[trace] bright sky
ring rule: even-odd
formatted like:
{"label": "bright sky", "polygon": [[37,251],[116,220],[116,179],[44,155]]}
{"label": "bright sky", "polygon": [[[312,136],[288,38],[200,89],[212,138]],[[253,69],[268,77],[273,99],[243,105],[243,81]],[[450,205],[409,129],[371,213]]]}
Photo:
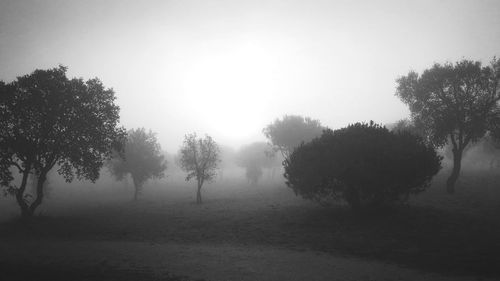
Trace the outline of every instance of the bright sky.
{"label": "bright sky", "polygon": [[389,123],[408,116],[407,108],[395,97],[395,79],[411,70],[421,71],[435,62],[455,61],[464,58],[489,62],[494,55],[500,56],[500,0],[384,1],[235,1],[186,0],[168,1],[41,0],[37,1],[0,0],[0,80],[10,82],[17,76],[29,73],[38,68],[50,68],[61,64],[69,66],[69,77],[100,78],[106,86],[114,88],[121,111],[121,122],[126,128],[145,127],[157,132],[162,147],[170,152],[176,152],[186,133],[195,131],[212,135],[216,141],[235,146],[264,138],[261,131],[269,123],[285,114],[298,114],[318,119],[326,126],[337,128],[354,122],[373,120],[380,123]]}

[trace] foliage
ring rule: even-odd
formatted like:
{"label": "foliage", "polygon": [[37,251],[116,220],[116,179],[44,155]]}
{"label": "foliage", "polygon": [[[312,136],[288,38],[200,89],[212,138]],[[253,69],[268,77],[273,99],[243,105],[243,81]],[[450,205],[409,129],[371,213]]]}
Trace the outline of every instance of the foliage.
{"label": "foliage", "polygon": [[417,124],[411,120],[407,119],[402,119],[398,121],[392,126],[391,131],[400,133],[405,132],[411,133],[411,134],[420,136],[421,137],[427,142],[428,142],[428,140],[420,124]]}
{"label": "foliage", "polygon": [[[42,203],[45,182],[47,174],[55,165],[59,166],[58,172],[70,183],[74,178],[95,181],[99,176],[100,169],[111,154],[113,148],[120,150],[124,130],[118,126],[119,108],[114,102],[115,98],[114,90],[105,88],[100,80],[96,78],[85,81],[75,78],[69,80],[66,76],[66,67],[60,66],[49,70],[37,70],[6,85],[2,83],[0,94],[0,147],[2,184],[8,187],[20,206],[23,216],[31,216],[36,208]],[[31,203],[25,192],[29,174],[35,174],[38,180],[35,199]],[[12,168],[16,169],[22,176],[21,184],[12,184]]]}
{"label": "foliage", "polygon": [[115,153],[113,159],[109,162],[108,166],[112,174],[119,180],[121,180],[129,174],[131,175],[135,189],[134,199],[136,199],[144,184],[147,180],[157,178],[163,178],[166,167],[166,162],[162,153],[160,144],[158,142],[155,134],[151,131],[147,132],[144,128],[139,128],[137,129],[132,129],[128,131],[128,137],[124,146],[124,153]]}
{"label": "foliage", "polygon": [[268,153],[268,145],[264,142],[255,142],[248,145],[244,146],[238,151],[237,164],[241,167],[246,168],[246,176],[251,184],[256,185],[258,181],[262,176],[263,173],[262,168],[272,168],[276,163],[276,155]]}
{"label": "foliage", "polygon": [[180,154],[179,161],[182,169],[187,172],[186,181],[188,181],[193,178],[197,179],[197,203],[201,203],[201,188],[206,180],[209,182],[216,178],[218,166],[220,162],[219,155],[220,154],[218,145],[210,136],[206,135],[205,138],[197,138],[196,133],[186,135],[182,146],[179,153]]}
{"label": "foliage", "polygon": [[483,67],[479,61],[462,60],[456,63],[435,64],[429,69],[424,70],[421,75],[412,71],[397,80],[398,85],[396,94],[404,103],[408,105],[414,122],[419,124],[431,143],[437,147],[441,147],[451,141],[454,158],[454,168],[447,182],[447,191],[452,193],[460,171],[462,154],[464,150],[470,142],[475,142],[485,135],[488,130],[493,130],[500,126],[500,108],[498,102],[500,98],[499,84],[500,78],[500,60],[493,59],[491,65]]}
{"label": "foliage", "polygon": [[281,120],[277,119],[272,123],[263,129],[263,133],[269,141],[275,151],[280,151],[285,160],[289,158],[294,149],[303,143],[307,143],[316,137],[320,136],[324,128],[323,128],[318,120],[315,120],[308,117],[304,117],[297,115],[285,115]]}
{"label": "foliage", "polygon": [[437,155],[433,147],[425,144],[421,138],[406,132],[391,132],[387,129],[371,122],[371,124],[357,123],[341,129],[333,131],[328,129],[323,132],[322,136],[298,147],[291,155],[289,161],[285,163],[285,176],[287,180],[287,185],[304,198],[321,200],[332,197],[336,199],[343,199],[355,208],[368,205],[375,206],[384,205],[407,199],[409,194],[419,193],[427,188],[433,176],[439,171],[441,158]]}

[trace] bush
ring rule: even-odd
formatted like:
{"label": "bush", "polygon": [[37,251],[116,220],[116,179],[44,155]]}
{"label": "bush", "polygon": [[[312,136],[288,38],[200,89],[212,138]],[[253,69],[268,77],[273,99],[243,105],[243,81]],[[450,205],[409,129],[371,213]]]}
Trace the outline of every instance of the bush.
{"label": "bush", "polygon": [[370,124],[357,123],[341,129],[333,131],[329,129],[325,130],[322,135],[311,142],[300,146],[292,153],[289,160],[285,162],[285,175],[287,185],[304,198],[320,200],[331,198],[344,200],[354,208],[387,205],[407,200],[409,195],[424,191],[429,185],[432,178],[441,169],[441,157],[437,155],[433,147],[426,145],[420,137],[407,132],[391,132],[384,127],[370,122]]}

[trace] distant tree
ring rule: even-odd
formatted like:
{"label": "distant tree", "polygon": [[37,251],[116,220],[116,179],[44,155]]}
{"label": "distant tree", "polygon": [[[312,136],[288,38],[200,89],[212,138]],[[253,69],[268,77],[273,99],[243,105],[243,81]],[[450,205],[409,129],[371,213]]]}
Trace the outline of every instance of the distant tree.
{"label": "distant tree", "polygon": [[491,169],[500,167],[500,141],[498,137],[495,136],[494,137],[492,133],[488,133],[483,139],[481,143],[480,144],[481,149],[483,153],[486,157],[484,158],[489,158],[489,168]]}
{"label": "distant tree", "polygon": [[218,173],[220,180],[223,180],[224,176],[224,171],[229,168],[235,166],[236,152],[232,147],[225,145],[221,145],[220,147],[219,145],[220,151],[220,157],[219,155],[220,161]]}
{"label": "distant tree", "polygon": [[315,120],[308,117],[304,117],[297,115],[286,115],[281,119],[277,119],[272,123],[263,129],[263,133],[269,141],[275,151],[280,151],[285,161],[289,158],[294,149],[304,142],[307,143],[316,137],[320,136],[324,128],[323,128],[318,120]]}
{"label": "distant tree", "polygon": [[[2,185],[6,188],[7,193],[14,195],[24,217],[32,216],[36,208],[42,203],[47,173],[55,166],[59,166],[58,173],[70,183],[74,178],[94,181],[98,178],[101,167],[110,156],[113,149],[121,150],[120,144],[125,132],[118,126],[119,108],[114,102],[115,98],[113,89],[105,89],[101,81],[96,78],[85,81],[74,78],[69,80],[66,76],[66,67],[61,67],[45,70],[36,70],[31,74],[20,77],[7,85],[3,83],[0,90],[0,160]],[[26,189],[28,178],[33,173],[37,179],[35,195],[31,196]],[[14,185],[12,171],[21,173],[21,182]]]}
{"label": "distant tree", "polygon": [[461,162],[464,150],[469,143],[479,140],[486,132],[499,124],[500,116],[500,108],[498,103],[500,99],[499,83],[500,79],[500,60],[493,59],[491,66],[482,67],[481,62],[475,61],[463,60],[456,63],[435,64],[420,75],[413,71],[397,80],[398,85],[396,94],[410,109],[413,121],[422,125],[423,131],[431,143],[437,147],[441,147],[450,142],[452,146],[453,160],[453,170],[447,181],[447,191],[452,194],[455,189],[455,184],[459,176],[461,168]]}
{"label": "distant tree", "polygon": [[125,177],[130,174],[135,188],[134,196],[134,200],[137,200],[139,194],[142,190],[144,184],[147,180],[157,178],[162,178],[166,169],[166,162],[155,134],[151,131],[148,132],[143,128],[129,130],[127,139],[124,146],[124,153],[115,153],[113,158],[109,162],[108,167],[111,173],[117,180],[121,180]]}
{"label": "distant tree", "polygon": [[246,175],[247,179],[252,185],[256,185],[263,174],[263,168],[272,168],[274,163],[275,155],[269,153],[268,145],[264,142],[254,142],[254,143],[244,146],[238,151],[237,160],[237,164],[241,167],[246,168]]}
{"label": "distant tree", "polygon": [[354,209],[370,206],[374,207],[387,205],[400,201],[406,200],[410,194],[419,193],[429,186],[431,179],[440,170],[440,159],[432,146],[428,145],[419,137],[406,132],[396,133],[371,122],[370,124],[357,123],[341,129],[333,131],[328,129],[323,132],[322,136],[298,147],[291,155],[289,161],[285,163],[285,172],[286,184],[293,189],[295,193],[307,199],[315,199],[321,201],[329,198],[342,199],[349,203]]}
{"label": "distant tree", "polygon": [[220,161],[219,156],[219,148],[216,142],[208,135],[203,139],[197,137],[196,132],[185,136],[184,141],[179,153],[179,160],[181,167],[187,173],[186,182],[193,178],[197,179],[197,196],[196,201],[198,204],[202,204],[201,189],[205,181],[209,182],[215,179],[217,173],[218,165]]}
{"label": "distant tree", "polygon": [[[476,142],[466,147],[463,157],[469,164],[473,164],[477,165],[486,166],[490,169],[494,169],[500,167],[500,142],[492,136],[492,135],[489,131],[485,136]],[[451,155],[451,149],[446,149],[447,154]],[[445,156],[449,156],[445,154]]]}
{"label": "distant tree", "polygon": [[398,121],[391,127],[391,131],[396,132],[408,132],[415,135],[421,136],[425,140],[427,141],[425,134],[423,131],[422,127],[416,124],[411,120],[407,119],[402,119]]}
{"label": "distant tree", "polygon": [[[487,136],[487,140],[495,147],[500,149],[500,119],[498,115],[490,119],[490,122],[488,128],[489,130]],[[497,60],[497,66],[496,70],[499,74],[500,72],[500,60]],[[498,93],[500,97],[500,88],[497,93]]]}
{"label": "distant tree", "polygon": [[277,169],[280,169],[284,166],[282,165],[284,160],[281,154],[277,154],[274,150],[270,150],[268,144],[266,144],[268,147],[265,152],[266,158],[263,167],[264,168],[268,170],[270,178],[274,178]]}

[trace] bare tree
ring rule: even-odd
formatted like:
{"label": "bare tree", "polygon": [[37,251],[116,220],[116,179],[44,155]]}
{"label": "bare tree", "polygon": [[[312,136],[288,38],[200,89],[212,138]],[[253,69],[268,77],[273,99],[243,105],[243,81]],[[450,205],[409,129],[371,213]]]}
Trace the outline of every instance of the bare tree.
{"label": "bare tree", "polygon": [[220,161],[219,156],[219,148],[217,144],[210,136],[206,135],[205,138],[197,138],[196,133],[186,135],[182,146],[179,153],[180,155],[179,160],[181,168],[187,173],[186,182],[193,178],[197,179],[197,194],[196,201],[198,204],[202,204],[201,189],[205,181],[210,182],[216,178],[218,166]]}

